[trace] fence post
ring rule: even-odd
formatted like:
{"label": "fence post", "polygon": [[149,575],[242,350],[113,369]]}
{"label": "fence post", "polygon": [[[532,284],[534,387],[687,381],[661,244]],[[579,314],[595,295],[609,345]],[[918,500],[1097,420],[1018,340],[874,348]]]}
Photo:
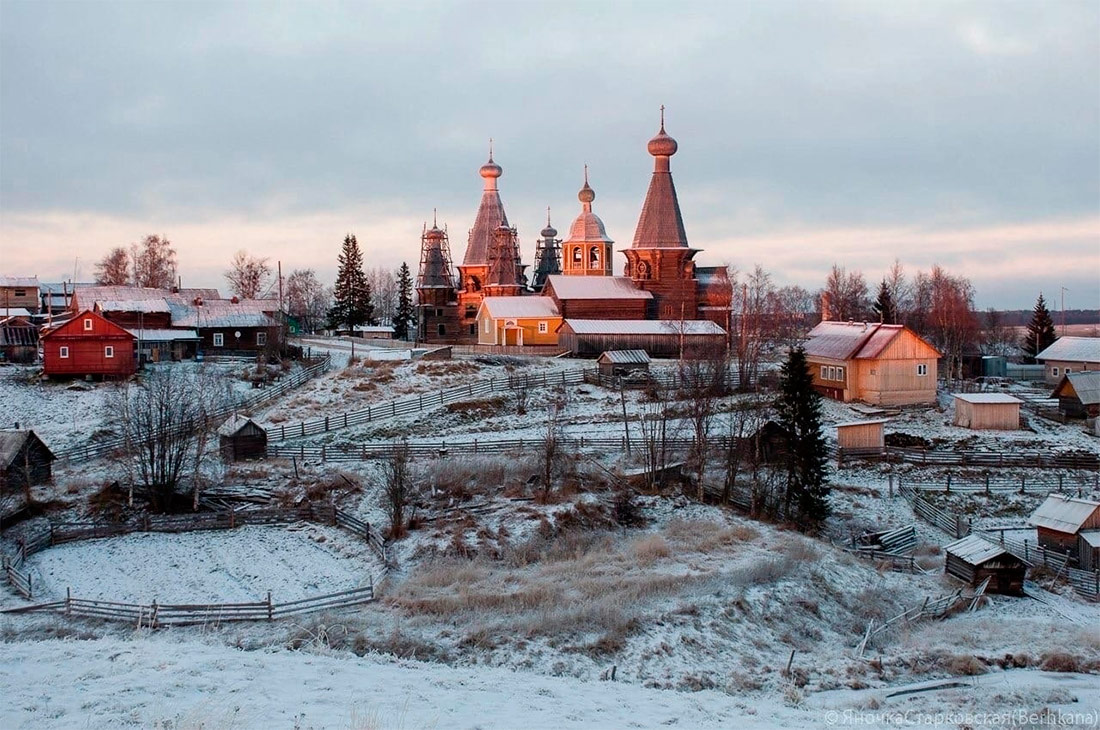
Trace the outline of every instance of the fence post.
{"label": "fence post", "polygon": [[1021,475],[1021,482],[1020,493],[1021,495],[1026,494],[1026,477],[1023,475]]}
{"label": "fence post", "polygon": [[951,489],[951,476],[952,476],[949,472],[947,476],[946,487],[946,493],[950,493]]}
{"label": "fence post", "polygon": [[1030,562],[1029,553],[1028,540],[1025,538],[1023,542],[1025,555],[1024,558],[1025,562]]}
{"label": "fence post", "polygon": [[71,616],[71,587],[67,587],[66,592],[66,608],[65,610],[66,616]]}
{"label": "fence post", "polygon": [[1063,475],[1059,473],[1058,478],[1059,488],[1059,492],[1061,493],[1063,489]]}
{"label": "fence post", "polygon": [[343,415],[344,427],[345,428],[347,428],[348,424],[348,415],[346,411]]}
{"label": "fence post", "polygon": [[329,431],[329,416],[326,415],[324,419],[324,429],[326,432]]}
{"label": "fence post", "polygon": [[326,459],[326,448],[324,444],[322,444],[321,449],[321,460],[323,463]]}
{"label": "fence post", "polygon": [[306,428],[305,423],[303,420],[300,425],[301,425],[301,437],[305,437],[306,433]]}
{"label": "fence post", "polygon": [[271,593],[269,590],[267,593],[267,618],[268,622],[273,621],[273,609]]}
{"label": "fence post", "polygon": [[988,471],[985,474],[985,487],[986,497],[990,496],[990,477]]}
{"label": "fence post", "polygon": [[285,435],[285,424],[280,426],[280,440],[285,440],[286,436]]}
{"label": "fence post", "polygon": [[154,598],[151,608],[152,608],[150,623],[151,628],[156,629],[158,626],[158,618],[159,608],[158,603],[156,598]]}

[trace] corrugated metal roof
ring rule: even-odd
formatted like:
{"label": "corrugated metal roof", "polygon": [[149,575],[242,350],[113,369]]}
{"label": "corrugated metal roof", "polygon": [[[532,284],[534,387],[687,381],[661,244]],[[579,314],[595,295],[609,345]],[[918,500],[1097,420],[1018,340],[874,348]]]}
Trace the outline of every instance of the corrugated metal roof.
{"label": "corrugated metal roof", "polygon": [[36,288],[40,285],[36,277],[4,276],[0,276],[0,287],[27,288]]}
{"label": "corrugated metal roof", "polygon": [[697,336],[704,335],[724,335],[725,331],[716,324],[708,320],[668,321],[656,320],[594,320],[568,319],[564,321],[576,334],[677,335]]}
{"label": "corrugated metal roof", "polygon": [[652,293],[636,287],[630,278],[618,276],[581,276],[551,275],[546,279],[559,299],[565,300],[574,299],[652,299]]}
{"label": "corrugated metal roof", "polygon": [[1088,545],[1093,548],[1100,548],[1100,530],[1085,530],[1078,533],[1079,537],[1083,538]]}
{"label": "corrugated metal roof", "polygon": [[1059,397],[1060,393],[1068,382],[1082,404],[1087,405],[1100,404],[1100,371],[1083,371],[1069,373],[1065,375],[1053,392],[1051,397]]}
{"label": "corrugated metal roof", "polygon": [[490,317],[495,319],[506,318],[530,318],[545,317],[550,318],[559,317],[560,313],[552,298],[545,296],[513,296],[509,297],[493,296],[483,298],[482,305],[486,309]]}
{"label": "corrugated metal roof", "polygon": [[[866,359],[877,358],[899,336],[907,330],[904,326],[878,323],[823,321],[812,329],[804,346],[807,355],[815,357],[835,360]],[[939,353],[928,344],[938,358]]]}
{"label": "corrugated metal roof", "polygon": [[1094,337],[1073,337],[1068,336],[1060,338],[1037,355],[1035,359],[1043,361],[1049,360],[1054,361],[1100,363],[1100,338]]}
{"label": "corrugated metal roof", "polygon": [[1014,397],[1001,393],[963,393],[959,394],[952,394],[955,399],[974,404],[1020,404],[1022,401]]}
{"label": "corrugated metal roof", "polygon": [[651,362],[649,355],[645,350],[635,349],[629,350],[616,350],[606,351],[599,356],[598,361],[616,364],[647,364]]}
{"label": "corrugated metal roof", "polygon": [[1029,518],[1030,523],[1038,527],[1043,527],[1060,532],[1075,533],[1100,507],[1100,502],[1051,494],[1046,500]]}
{"label": "corrugated metal roof", "polygon": [[1005,549],[976,535],[969,535],[949,544],[944,547],[945,552],[961,559],[971,565],[979,565],[989,560],[1009,552]]}
{"label": "corrugated metal roof", "polygon": [[158,341],[195,340],[201,339],[198,334],[194,329],[128,329],[126,330],[141,340],[153,342]]}

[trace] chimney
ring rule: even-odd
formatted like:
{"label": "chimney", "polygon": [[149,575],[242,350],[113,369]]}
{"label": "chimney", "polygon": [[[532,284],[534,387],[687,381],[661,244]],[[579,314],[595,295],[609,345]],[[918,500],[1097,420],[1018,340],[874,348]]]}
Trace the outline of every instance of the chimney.
{"label": "chimney", "polygon": [[203,304],[203,298],[200,296],[198,296],[194,298],[193,303],[195,306],[202,306]]}
{"label": "chimney", "polygon": [[831,321],[831,295],[828,291],[823,291],[821,297],[821,322]]}
{"label": "chimney", "polygon": [[241,300],[236,296],[235,295],[231,298],[231,302],[234,304],[238,304]]}

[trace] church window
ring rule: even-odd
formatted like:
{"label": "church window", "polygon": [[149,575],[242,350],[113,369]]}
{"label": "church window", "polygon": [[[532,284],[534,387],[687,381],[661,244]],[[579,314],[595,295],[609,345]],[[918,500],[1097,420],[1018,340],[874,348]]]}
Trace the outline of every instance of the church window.
{"label": "church window", "polygon": [[600,260],[599,247],[593,246],[590,250],[590,263],[595,266],[599,266]]}
{"label": "church window", "polygon": [[578,265],[582,263],[583,254],[580,247],[573,247],[573,262]]}

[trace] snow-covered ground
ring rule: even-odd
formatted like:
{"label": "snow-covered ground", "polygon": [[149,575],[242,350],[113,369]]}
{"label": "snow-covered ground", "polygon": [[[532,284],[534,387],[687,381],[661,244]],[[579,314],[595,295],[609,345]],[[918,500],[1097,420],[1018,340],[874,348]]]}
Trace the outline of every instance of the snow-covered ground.
{"label": "snow-covered ground", "polygon": [[55,546],[34,555],[28,560],[37,594],[44,600],[64,596],[69,587],[74,597],[149,605],[155,599],[160,603],[248,602],[265,600],[268,590],[276,603],[341,591],[369,584],[373,575],[381,574],[381,566],[364,543],[338,529],[309,523],[288,526],[246,526],[232,530],[186,533],[140,533]]}

